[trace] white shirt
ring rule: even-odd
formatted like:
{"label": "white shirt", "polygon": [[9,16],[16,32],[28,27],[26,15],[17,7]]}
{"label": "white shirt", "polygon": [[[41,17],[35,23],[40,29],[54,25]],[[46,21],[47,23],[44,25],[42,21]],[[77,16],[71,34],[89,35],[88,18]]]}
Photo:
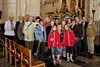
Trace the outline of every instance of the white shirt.
{"label": "white shirt", "polygon": [[92,22],[89,22],[89,24],[90,26]]}
{"label": "white shirt", "polygon": [[[14,30],[11,30],[11,22],[10,21],[6,21],[5,24],[4,28],[5,30],[4,35],[13,36],[15,36],[15,34]],[[17,23],[13,22],[12,21],[14,28],[15,26],[15,24]]]}
{"label": "white shirt", "polygon": [[83,22],[83,26],[85,26],[85,22]]}

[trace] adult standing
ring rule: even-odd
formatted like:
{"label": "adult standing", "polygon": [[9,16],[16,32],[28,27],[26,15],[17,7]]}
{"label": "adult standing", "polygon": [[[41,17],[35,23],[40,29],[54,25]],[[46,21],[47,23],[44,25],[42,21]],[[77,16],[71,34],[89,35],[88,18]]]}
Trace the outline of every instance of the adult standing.
{"label": "adult standing", "polygon": [[15,29],[15,33],[16,41],[18,44],[18,31],[19,25],[22,21],[23,23],[23,17],[21,15],[18,17],[18,21],[16,22]]}
{"label": "adult standing", "polygon": [[15,22],[13,22],[14,18],[13,16],[9,16],[9,20],[5,22],[4,28],[5,30],[4,34],[6,38],[7,37],[9,39],[14,40],[15,32]]}
{"label": "adult standing", "polygon": [[41,19],[40,18],[39,23],[35,28],[35,33],[34,31],[35,34],[35,38],[37,47],[36,50],[37,48],[36,53],[37,57],[42,58],[44,58],[45,47],[46,35],[46,31],[44,27],[43,26],[44,21]]}
{"label": "adult standing", "polygon": [[89,16],[88,21],[89,22],[86,30],[87,39],[88,47],[88,51],[90,54],[91,55],[95,54],[94,53],[94,41],[97,31],[97,29],[95,23],[93,21],[92,17],[90,17]]}
{"label": "adult standing", "polygon": [[78,48],[80,48],[79,44],[80,36],[80,32],[79,27],[76,23],[75,20],[72,20],[72,24],[71,28],[73,31],[75,35],[75,41],[73,49],[74,49],[74,54],[76,57],[79,53],[80,49]]}
{"label": "adult standing", "polygon": [[81,27],[81,33],[82,31],[81,36],[81,52],[86,54],[85,55],[87,54],[87,40],[86,31],[88,23],[86,20],[86,17],[83,17],[81,22],[82,23],[78,25]]}
{"label": "adult standing", "polygon": [[36,25],[33,21],[32,23],[33,19],[33,18],[34,17],[30,16],[28,21],[26,22],[25,23],[23,30],[25,43],[25,47],[31,50],[32,50],[33,46],[33,45],[34,41],[33,43],[34,39],[34,32]]}
{"label": "adult standing", "polygon": [[24,37],[23,31],[24,25],[24,21],[25,15],[24,17],[20,16],[19,19],[19,23],[18,21],[19,24],[17,32],[18,41],[17,41],[20,45],[25,46]]}

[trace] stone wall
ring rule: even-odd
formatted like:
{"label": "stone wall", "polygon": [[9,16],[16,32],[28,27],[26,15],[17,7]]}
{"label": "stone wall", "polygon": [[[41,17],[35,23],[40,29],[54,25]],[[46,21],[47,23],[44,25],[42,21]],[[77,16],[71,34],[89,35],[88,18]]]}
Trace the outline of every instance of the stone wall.
{"label": "stone wall", "polygon": [[[11,15],[14,16],[15,19],[15,22],[18,18],[19,15],[21,15],[24,16],[25,14],[28,14],[33,16],[39,16],[40,15],[40,0],[2,0],[4,2],[2,4],[3,9],[2,10],[3,10],[3,22],[8,19],[9,15]],[[1,0],[0,0],[1,1]],[[0,2],[1,3],[1,2]],[[0,5],[1,5],[1,4]],[[1,6],[0,6],[1,7]]]}
{"label": "stone wall", "polygon": [[0,9],[2,12],[2,0],[0,0]]}

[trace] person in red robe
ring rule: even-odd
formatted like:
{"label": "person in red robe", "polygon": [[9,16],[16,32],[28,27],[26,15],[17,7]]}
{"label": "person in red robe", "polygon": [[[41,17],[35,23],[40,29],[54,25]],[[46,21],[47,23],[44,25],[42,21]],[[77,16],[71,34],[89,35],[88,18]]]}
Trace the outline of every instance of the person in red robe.
{"label": "person in red robe", "polygon": [[56,65],[56,60],[55,56],[57,56],[57,60],[60,64],[62,62],[58,59],[60,59],[60,53],[59,49],[61,46],[60,39],[60,35],[58,31],[57,30],[57,26],[55,24],[52,28],[52,29],[49,34],[48,37],[48,48],[51,49],[52,58],[53,60],[53,64]]}
{"label": "person in red robe", "polygon": [[63,35],[63,40],[61,44],[64,44],[62,45],[66,48],[67,58],[68,63],[70,61],[74,62],[73,57],[72,59],[73,53],[72,54],[73,51],[74,39],[75,38],[74,33],[67,24],[66,26],[65,24],[64,37]]}

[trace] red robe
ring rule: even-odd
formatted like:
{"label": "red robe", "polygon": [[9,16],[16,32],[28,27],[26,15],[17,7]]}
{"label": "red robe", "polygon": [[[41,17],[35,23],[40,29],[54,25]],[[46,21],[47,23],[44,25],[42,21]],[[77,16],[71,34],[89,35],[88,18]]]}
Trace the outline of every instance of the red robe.
{"label": "red robe", "polygon": [[50,32],[48,36],[48,48],[53,47],[61,47],[60,40],[60,36],[59,32],[55,30],[54,32],[54,30]]}
{"label": "red robe", "polygon": [[72,32],[70,32],[66,30],[64,31],[64,35],[63,39],[62,44],[64,47],[69,46],[73,46],[74,44],[74,40],[75,38],[73,30]]}

